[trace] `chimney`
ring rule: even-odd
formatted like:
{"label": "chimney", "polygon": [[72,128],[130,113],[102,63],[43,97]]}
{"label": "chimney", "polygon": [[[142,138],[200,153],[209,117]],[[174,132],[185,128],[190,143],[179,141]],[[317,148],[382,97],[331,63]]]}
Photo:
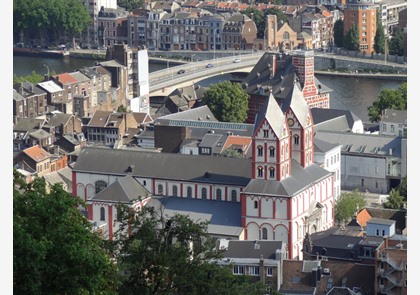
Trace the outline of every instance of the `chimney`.
{"label": "chimney", "polygon": [[19,86],[18,90],[19,94],[23,95],[23,87],[21,86]]}

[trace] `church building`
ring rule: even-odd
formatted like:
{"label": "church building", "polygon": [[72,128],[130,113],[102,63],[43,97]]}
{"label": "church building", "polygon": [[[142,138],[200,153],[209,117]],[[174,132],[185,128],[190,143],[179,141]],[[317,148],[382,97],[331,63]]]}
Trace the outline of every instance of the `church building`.
{"label": "church building", "polygon": [[[105,209],[89,209],[88,218],[94,221],[100,221],[100,212],[110,212],[101,216],[110,223],[109,230],[114,231],[117,212],[116,207],[118,196],[112,201],[112,191],[107,193],[106,202],[95,196],[118,179],[131,175],[129,187],[137,187],[132,183],[133,179],[146,189],[138,196],[143,198],[143,205],[147,205],[146,198],[160,197],[177,198],[181,203],[184,198],[217,202],[229,202],[241,207],[237,216],[244,233],[241,237],[246,240],[272,240],[281,241],[286,244],[289,259],[302,259],[302,245],[305,234],[325,230],[334,225],[334,179],[333,174],[314,163],[314,132],[312,115],[304,96],[304,90],[292,62],[292,55],[283,55],[284,63],[290,66],[278,69],[282,79],[282,102],[276,99],[271,88],[255,116],[251,158],[232,158],[175,154],[87,147],[82,149],[73,169],[73,195],[80,197],[93,207],[93,199],[95,206],[108,207]],[[129,199],[133,202],[133,193]]]}

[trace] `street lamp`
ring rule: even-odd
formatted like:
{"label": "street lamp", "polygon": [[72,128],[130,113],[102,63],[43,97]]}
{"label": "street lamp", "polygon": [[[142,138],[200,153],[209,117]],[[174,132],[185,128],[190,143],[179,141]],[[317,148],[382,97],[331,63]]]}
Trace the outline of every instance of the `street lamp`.
{"label": "street lamp", "polygon": [[45,66],[47,69],[47,73],[49,79],[50,75],[49,67],[45,64],[42,65]]}

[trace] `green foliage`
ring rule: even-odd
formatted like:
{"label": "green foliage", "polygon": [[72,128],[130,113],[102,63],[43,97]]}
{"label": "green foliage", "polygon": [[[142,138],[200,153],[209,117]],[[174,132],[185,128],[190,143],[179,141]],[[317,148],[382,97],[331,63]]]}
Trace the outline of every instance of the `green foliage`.
{"label": "green foliage", "polygon": [[381,21],[379,17],[379,15],[381,14],[377,13],[377,18],[376,22],[377,22],[375,38],[374,39],[374,49],[376,53],[385,53],[385,38],[384,28]]}
{"label": "green foliage", "polygon": [[396,26],[393,31],[393,32],[390,44],[390,50],[389,50],[391,55],[395,55],[402,56],[404,55],[405,44],[404,43],[404,36],[402,30],[397,26]]}
{"label": "green foliage", "polygon": [[349,219],[353,217],[356,210],[359,208],[359,210],[363,208],[368,204],[361,192],[357,190],[350,192],[342,193],[336,201],[334,208],[335,218],[336,222],[340,222],[342,221],[346,223]]}
{"label": "green foliage", "polygon": [[[120,227],[116,234],[115,253],[121,272],[121,285],[118,294],[165,294],[169,295],[176,294],[209,294],[210,289],[213,294],[243,294],[247,290],[251,290],[251,294],[262,294],[262,285],[258,285],[256,292],[252,292],[253,286],[250,282],[248,277],[241,277],[233,276],[231,269],[217,265],[214,261],[221,258],[221,252],[215,248],[215,239],[209,236],[207,232],[207,222],[195,222],[185,215],[176,214],[170,218],[165,218],[163,214],[147,206],[135,213],[122,205],[121,208],[124,217]],[[132,235],[127,237],[125,229],[129,221]]]}
{"label": "green foliage", "polygon": [[224,157],[237,158],[242,158],[242,154],[236,150],[232,148],[227,148],[229,149],[224,150],[220,155]]}
{"label": "green foliage", "polygon": [[405,204],[405,202],[404,197],[400,195],[398,190],[394,189],[392,189],[386,203],[384,203],[384,207],[388,209],[403,209]]}
{"label": "green foliage", "polygon": [[29,82],[35,85],[43,81],[44,81],[44,77],[42,75],[38,74],[35,71],[31,71],[33,72],[29,75],[25,76],[17,76],[15,73],[13,76],[13,84],[25,82]]}
{"label": "green foliage", "polygon": [[359,27],[353,24],[349,30],[349,31],[344,34],[343,45],[345,49],[352,51],[356,51],[358,52],[360,50],[359,47],[360,42],[359,37]]}
{"label": "green foliage", "polygon": [[135,9],[144,8],[145,8],[145,1],[143,0],[118,0],[117,2],[118,6],[125,8],[128,11],[134,11]]}
{"label": "green foliage", "polygon": [[25,183],[21,174],[14,170],[13,175],[13,277],[14,294],[115,294],[116,286],[116,268],[104,250],[103,240],[96,234],[92,232],[91,224],[77,208],[82,202],[65,191],[60,184],[54,185],[50,192],[46,191],[44,179],[37,178],[30,184]]}
{"label": "green foliage", "polygon": [[122,106],[124,105],[119,105],[117,109],[117,112],[122,113],[126,113],[127,112],[126,107]]}
{"label": "green foliage", "polygon": [[368,114],[371,122],[377,122],[380,120],[382,113],[385,109],[403,110],[407,110],[407,83],[402,83],[398,89],[384,89],[381,91],[377,100],[373,102],[372,106],[368,106]]}
{"label": "green foliage", "polygon": [[401,181],[397,188],[398,193],[403,197],[405,202],[407,202],[407,177],[404,177]]}
{"label": "green foliage", "polygon": [[81,0],[14,0],[13,5],[13,30],[15,34],[23,32],[25,36],[32,36],[38,38],[43,38],[47,44],[43,45],[48,45],[50,41],[57,41],[62,34],[66,33],[73,36],[82,32],[85,27],[92,22],[87,8],[83,4]]}
{"label": "green foliage", "polygon": [[334,24],[333,33],[335,46],[339,47],[343,47],[344,31],[344,23],[342,19],[338,19]]}
{"label": "green foliage", "polygon": [[257,38],[264,38],[265,22],[265,16],[261,11],[254,7],[248,7],[248,8],[242,11],[241,13],[248,16],[249,18],[253,19],[255,24],[256,24],[257,30]]}
{"label": "green foliage", "polygon": [[232,83],[229,81],[223,81],[223,82],[211,85],[209,89],[203,94],[203,104],[206,104],[220,122],[221,121],[226,122],[243,123],[247,117],[248,105],[248,95],[242,88],[241,83]]}

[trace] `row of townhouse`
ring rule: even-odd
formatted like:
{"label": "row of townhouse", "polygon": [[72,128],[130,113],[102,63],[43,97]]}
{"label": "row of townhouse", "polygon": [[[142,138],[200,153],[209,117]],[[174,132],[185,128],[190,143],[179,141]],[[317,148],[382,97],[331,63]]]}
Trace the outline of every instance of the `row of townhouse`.
{"label": "row of townhouse", "polygon": [[[287,19],[287,23],[296,34],[308,34],[312,40],[307,44],[308,48],[320,48],[333,44],[333,28],[335,21],[343,17],[342,12],[335,8],[328,10],[325,6],[317,5],[285,5],[259,4],[252,5],[236,3],[214,2],[206,2],[196,3],[191,1],[182,5],[175,2],[153,2],[146,8],[140,8],[130,12],[111,4],[98,7],[101,3],[89,6],[94,20],[89,30],[92,34],[83,33],[79,41],[83,47],[103,48],[115,44],[127,44],[131,47],[145,46],[150,49],[183,50],[190,50],[194,49],[207,50],[247,49],[255,48],[260,49],[266,46],[280,48],[281,42],[272,42],[279,29],[271,27],[267,24],[264,36],[257,36],[257,30],[254,20],[240,13],[247,8],[255,8],[261,11],[274,8],[280,10]],[[288,40],[288,36],[280,36],[278,41]],[[280,23],[279,28],[284,24]],[[297,44],[292,49],[297,48]]]}
{"label": "row of townhouse", "polygon": [[[74,114],[80,118],[91,116],[96,110],[111,110],[120,105],[127,105],[128,99],[134,97],[132,92],[131,97],[127,96],[128,74],[127,67],[115,60],[110,60],[101,62],[94,66],[90,67],[85,67],[75,71],[51,75],[35,85],[29,82],[24,82],[13,84],[13,115],[15,122],[17,118],[33,118],[55,110],[68,114]],[[133,79],[131,79],[131,89],[133,86]]]}

